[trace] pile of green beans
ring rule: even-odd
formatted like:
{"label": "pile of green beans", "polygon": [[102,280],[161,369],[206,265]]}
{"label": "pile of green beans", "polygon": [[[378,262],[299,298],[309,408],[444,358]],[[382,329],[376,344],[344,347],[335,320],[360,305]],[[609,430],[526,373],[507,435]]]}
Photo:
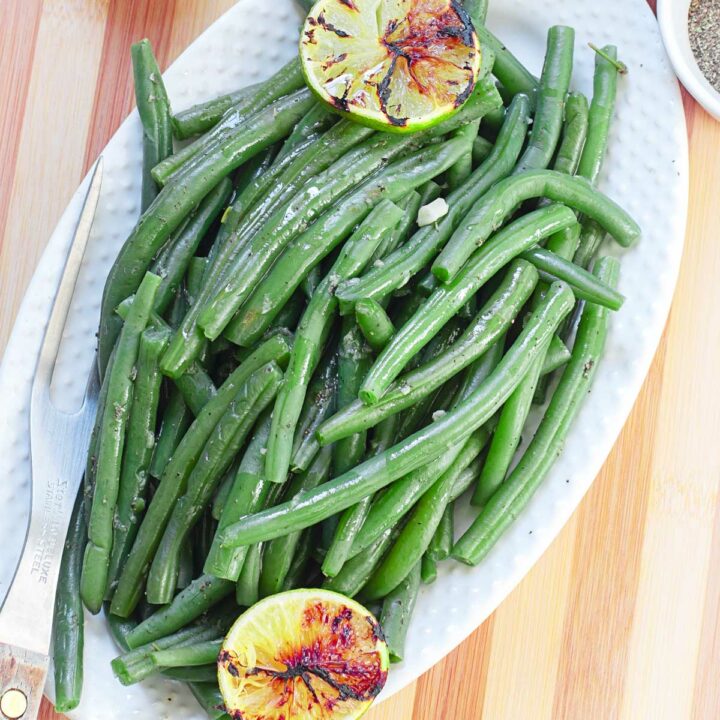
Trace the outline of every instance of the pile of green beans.
{"label": "pile of green beans", "polygon": [[[622,308],[618,261],[595,256],[606,232],[625,248],[639,239],[640,229],[621,207],[595,188],[605,156],[617,89],[616,48],[608,45],[597,59],[593,98],[571,90],[574,32],[568,27],[550,28],[543,71],[533,75],[485,26],[487,1],[465,2],[486,53],[486,72],[463,108],[439,125],[415,134],[385,134],[340,118],[307,91],[297,58],[263,82],[173,114],[148,41],[132,46],[133,69],[144,142],[142,214],[109,273],[103,297],[98,356],[102,384],[85,477],[67,538],[55,622],[55,677],[59,710],[76,708],[82,687],[83,608],[106,614],[120,653],[112,667],[120,682],[130,685],[155,673],[187,683],[210,717],[224,717],[213,670],[224,633],[244,608],[267,596],[298,587],[323,587],[376,603],[393,662],[402,661],[411,617],[423,584],[441,581],[445,562],[480,563],[550,471],[602,359],[611,313]],[[477,519],[456,539],[455,507],[468,502],[477,507]],[[554,387],[537,429],[528,420],[531,403]],[[448,212],[424,226],[421,209],[441,197]],[[193,141],[173,153],[173,137]]]}

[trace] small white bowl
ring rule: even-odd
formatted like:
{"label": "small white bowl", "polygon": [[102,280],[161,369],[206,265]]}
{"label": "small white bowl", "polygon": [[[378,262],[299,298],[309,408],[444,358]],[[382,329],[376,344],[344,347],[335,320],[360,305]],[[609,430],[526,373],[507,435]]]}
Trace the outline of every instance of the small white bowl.
{"label": "small white bowl", "polygon": [[690,0],[658,0],[657,15],[665,47],[680,81],[701,105],[718,120],[720,120],[720,94],[712,86],[703,74],[698,65],[690,45],[688,26],[688,20]]}

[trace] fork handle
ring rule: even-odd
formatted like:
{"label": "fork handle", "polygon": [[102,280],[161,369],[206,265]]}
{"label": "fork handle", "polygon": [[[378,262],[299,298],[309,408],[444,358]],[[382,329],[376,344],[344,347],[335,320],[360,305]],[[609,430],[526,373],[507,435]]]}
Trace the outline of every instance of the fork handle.
{"label": "fork handle", "polygon": [[35,720],[38,716],[48,669],[49,660],[48,656],[18,647],[0,643],[0,719],[5,720]]}

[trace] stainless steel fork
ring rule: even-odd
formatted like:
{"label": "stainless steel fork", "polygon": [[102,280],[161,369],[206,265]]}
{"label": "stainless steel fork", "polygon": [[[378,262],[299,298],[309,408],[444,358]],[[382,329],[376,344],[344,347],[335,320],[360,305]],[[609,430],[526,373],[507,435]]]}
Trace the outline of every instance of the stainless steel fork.
{"label": "stainless steel fork", "polygon": [[50,389],[58,352],[97,205],[102,177],[102,157],[94,168],[66,261],[42,344],[33,381],[30,409],[30,429],[32,492],[30,518],[23,551],[12,583],[0,613],[0,718],[35,720],[38,714],[48,668],[54,604],[62,551],[72,509],[84,468],[97,401],[98,389],[97,371],[94,363],[81,407],[73,413],[60,412],[52,403]]}

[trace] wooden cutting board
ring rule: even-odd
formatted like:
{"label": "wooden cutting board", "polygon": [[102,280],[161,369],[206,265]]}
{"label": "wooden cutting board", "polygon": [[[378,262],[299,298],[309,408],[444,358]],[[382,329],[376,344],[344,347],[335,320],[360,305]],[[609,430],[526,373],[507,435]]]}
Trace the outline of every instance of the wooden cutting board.
{"label": "wooden cutting board", "polygon": [[[686,249],[676,298],[663,341],[632,416],[599,478],[576,514],[539,563],[487,622],[454,652],[413,685],[370,713],[367,720],[611,720],[676,720],[720,717],[720,633],[720,518],[718,500],[720,477],[720,292],[716,289],[720,271],[720,127],[691,100],[686,101],[691,153],[691,197]],[[128,44],[144,35],[151,39],[163,68],[233,2],[229,0],[0,0],[0,350],[5,346],[20,301],[46,241],[82,175],[132,107]],[[44,720],[58,719],[48,704],[43,711]]]}

